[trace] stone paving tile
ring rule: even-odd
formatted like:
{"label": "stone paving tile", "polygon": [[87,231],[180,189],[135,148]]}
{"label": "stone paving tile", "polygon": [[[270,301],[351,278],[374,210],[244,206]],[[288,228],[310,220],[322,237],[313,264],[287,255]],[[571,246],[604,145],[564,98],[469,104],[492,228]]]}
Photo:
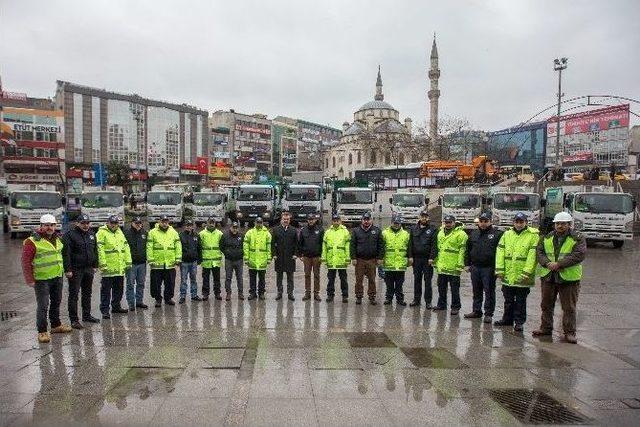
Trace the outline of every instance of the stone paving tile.
{"label": "stone paving tile", "polygon": [[197,353],[195,348],[191,348],[171,346],[159,346],[151,348],[131,366],[139,367],[162,368],[182,368],[186,367]]}
{"label": "stone paving tile", "polygon": [[241,349],[198,349],[194,356],[194,360],[190,361],[190,365],[196,365],[201,368],[212,369],[210,368],[219,369],[239,369],[246,349],[239,348]]}
{"label": "stone paving tile", "polygon": [[230,402],[228,398],[212,398],[200,397],[196,398],[178,397],[168,397],[162,403],[161,407],[157,410],[149,425],[160,426],[181,426],[210,425],[222,425],[224,421],[227,411]]}
{"label": "stone paving tile", "polygon": [[202,369],[195,367],[188,367],[184,371],[176,380],[172,394],[175,397],[186,397],[202,399],[230,398],[233,393],[235,385],[238,380],[239,371],[234,369]]}
{"label": "stone paving tile", "polygon": [[378,399],[350,399],[341,398],[337,399],[315,399],[318,416],[318,423],[322,426],[349,425],[362,425],[389,426],[393,425],[392,417],[387,408]]}
{"label": "stone paving tile", "polygon": [[250,398],[247,404],[245,420],[245,425],[274,426],[316,426],[318,423],[314,399],[310,398],[288,398],[284,399],[264,398]]}
{"label": "stone paving tile", "polygon": [[249,397],[254,399],[265,398],[283,399],[287,398],[309,398],[313,397],[309,371],[305,369],[297,370],[279,370],[256,370],[253,375]]}
{"label": "stone paving tile", "polygon": [[314,398],[329,399],[339,398],[352,399],[376,399],[377,397],[371,381],[371,375],[368,371],[354,370],[315,370],[310,372]]}

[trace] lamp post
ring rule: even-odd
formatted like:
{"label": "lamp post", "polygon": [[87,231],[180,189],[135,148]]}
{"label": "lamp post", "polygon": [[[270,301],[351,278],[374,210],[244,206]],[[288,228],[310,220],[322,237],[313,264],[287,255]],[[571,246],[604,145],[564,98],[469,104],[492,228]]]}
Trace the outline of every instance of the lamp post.
{"label": "lamp post", "polygon": [[558,72],[558,82],[557,105],[557,116],[556,139],[555,155],[556,157],[556,165],[559,167],[561,164],[559,155],[560,145],[560,118],[561,110],[562,86],[561,87],[562,79],[562,71],[567,68],[568,58],[564,57],[554,59],[554,70]]}

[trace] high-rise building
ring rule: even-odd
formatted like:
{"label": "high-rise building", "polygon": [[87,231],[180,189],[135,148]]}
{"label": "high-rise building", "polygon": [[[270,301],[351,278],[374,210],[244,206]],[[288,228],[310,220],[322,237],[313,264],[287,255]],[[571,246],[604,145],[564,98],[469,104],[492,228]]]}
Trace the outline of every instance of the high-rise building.
{"label": "high-rise building", "polygon": [[276,176],[291,176],[297,169],[297,154],[298,130],[296,121],[282,116],[277,116],[272,122],[272,152],[273,166],[272,173]]}
{"label": "high-rise building", "polygon": [[55,100],[57,108],[63,110],[64,118],[68,173],[85,175],[93,170],[93,165],[116,161],[128,164],[134,171],[132,179],[145,181],[150,175],[161,179],[176,179],[180,178],[200,180],[199,176],[193,173],[197,166],[197,158],[207,154],[209,137],[208,112],[185,104],[175,104],[141,97],[135,94],[123,94],[62,81],[58,81]]}
{"label": "high-rise building", "polygon": [[55,105],[51,99],[29,97],[23,93],[3,91],[0,86],[0,123],[1,133],[0,142],[0,176],[10,184],[28,184],[45,183],[61,185],[65,170],[65,148],[63,136],[64,125],[63,114],[55,109]]}

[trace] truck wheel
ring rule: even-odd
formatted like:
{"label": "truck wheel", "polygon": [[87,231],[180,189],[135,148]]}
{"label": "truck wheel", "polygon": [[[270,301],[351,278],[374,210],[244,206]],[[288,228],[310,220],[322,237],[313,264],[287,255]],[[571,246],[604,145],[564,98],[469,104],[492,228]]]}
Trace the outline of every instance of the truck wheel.
{"label": "truck wheel", "polygon": [[613,247],[617,249],[622,248],[624,244],[624,241],[622,240],[618,240],[611,242],[613,243]]}

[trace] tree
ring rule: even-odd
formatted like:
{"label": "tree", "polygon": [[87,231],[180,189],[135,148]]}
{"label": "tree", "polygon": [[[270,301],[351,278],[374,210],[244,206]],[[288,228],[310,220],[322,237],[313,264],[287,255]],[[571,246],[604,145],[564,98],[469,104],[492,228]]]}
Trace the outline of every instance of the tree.
{"label": "tree", "polygon": [[473,129],[468,119],[461,117],[454,117],[448,116],[438,121],[438,135],[435,140],[429,135],[427,123],[416,127],[416,133],[413,138],[414,143],[425,156],[422,160],[465,160],[474,153],[478,152],[477,147],[482,141],[483,133]]}
{"label": "tree", "polygon": [[121,186],[126,189],[130,183],[132,170],[129,164],[122,161],[112,160],[107,163],[106,167],[107,177],[108,185]]}

